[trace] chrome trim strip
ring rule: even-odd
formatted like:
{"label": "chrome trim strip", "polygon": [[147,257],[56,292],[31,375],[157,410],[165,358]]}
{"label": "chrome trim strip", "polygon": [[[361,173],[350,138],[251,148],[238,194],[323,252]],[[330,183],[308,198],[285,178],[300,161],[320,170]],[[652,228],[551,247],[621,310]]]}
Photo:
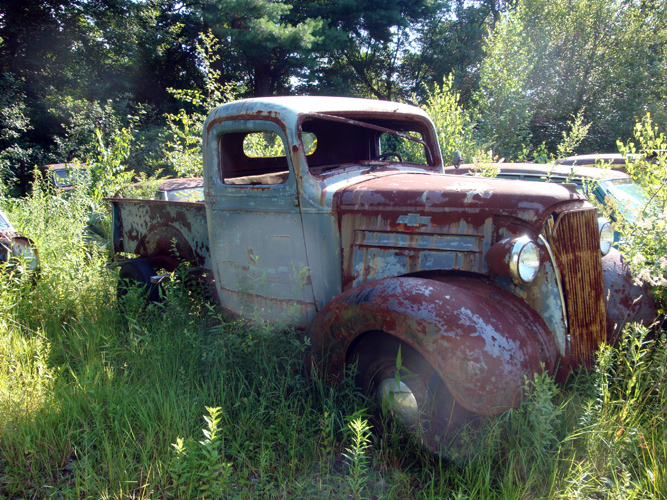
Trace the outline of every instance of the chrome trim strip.
{"label": "chrome trim strip", "polygon": [[538,234],[538,239],[546,248],[550,258],[551,263],[553,267],[559,291],[563,315],[565,326],[567,331],[566,335],[568,356],[570,355],[570,346],[571,340],[569,332],[569,326],[566,306],[565,304],[564,293],[561,278],[561,273],[559,269],[552,249],[545,237],[541,234]]}

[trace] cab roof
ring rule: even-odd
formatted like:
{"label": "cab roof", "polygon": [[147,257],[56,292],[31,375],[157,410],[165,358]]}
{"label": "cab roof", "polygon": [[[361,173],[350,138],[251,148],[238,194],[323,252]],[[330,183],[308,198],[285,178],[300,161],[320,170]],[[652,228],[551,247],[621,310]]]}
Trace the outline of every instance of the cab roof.
{"label": "cab roof", "polygon": [[411,115],[429,119],[429,115],[419,108],[408,104],[386,101],[368,99],[324,96],[288,96],[284,97],[268,97],[244,99],[221,105],[211,113],[218,117],[244,115],[252,116],[277,114],[294,117],[307,114],[325,114],[353,116],[382,114]]}

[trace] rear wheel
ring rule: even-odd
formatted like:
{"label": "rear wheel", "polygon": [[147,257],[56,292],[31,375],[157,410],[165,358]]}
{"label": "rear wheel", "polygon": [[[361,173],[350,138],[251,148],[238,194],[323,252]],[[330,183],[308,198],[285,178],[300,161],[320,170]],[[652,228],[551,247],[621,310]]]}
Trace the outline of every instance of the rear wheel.
{"label": "rear wheel", "polygon": [[469,443],[459,433],[476,415],[459,405],[435,370],[415,349],[395,338],[382,332],[371,332],[363,337],[356,346],[351,361],[357,361],[356,385],[371,399],[376,403],[376,421],[381,431],[387,416],[391,419],[398,421],[413,438],[430,451],[451,459],[459,459],[465,457],[470,448]]}
{"label": "rear wheel", "polygon": [[140,259],[125,262],[121,267],[119,273],[119,280],[117,288],[117,294],[119,301],[133,288],[140,288],[142,296],[149,302],[156,302],[160,300],[160,290],[158,284],[151,283],[151,277],[155,275],[155,270],[146,260]]}

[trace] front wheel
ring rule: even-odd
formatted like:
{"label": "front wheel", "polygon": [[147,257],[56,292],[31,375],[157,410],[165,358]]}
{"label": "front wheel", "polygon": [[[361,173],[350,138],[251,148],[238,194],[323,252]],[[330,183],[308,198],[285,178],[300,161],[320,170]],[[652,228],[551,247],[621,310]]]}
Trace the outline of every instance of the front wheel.
{"label": "front wheel", "polygon": [[463,458],[470,449],[469,443],[461,439],[461,430],[474,420],[476,415],[458,404],[438,374],[418,352],[407,344],[382,332],[371,332],[363,337],[356,346],[350,360],[357,363],[356,386],[375,402],[377,407],[376,420],[381,423],[384,415],[396,420],[423,446],[433,452],[450,459]]}

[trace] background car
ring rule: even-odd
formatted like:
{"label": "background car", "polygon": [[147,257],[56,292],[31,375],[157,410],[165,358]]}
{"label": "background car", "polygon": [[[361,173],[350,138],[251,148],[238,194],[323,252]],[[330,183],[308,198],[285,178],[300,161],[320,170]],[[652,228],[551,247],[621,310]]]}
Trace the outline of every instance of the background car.
{"label": "background car", "polygon": [[86,164],[74,163],[60,163],[58,164],[51,164],[43,165],[39,167],[40,170],[48,181],[56,190],[69,191],[73,189],[73,181],[85,177],[89,175]]}
{"label": "background car", "polygon": [[157,189],[154,199],[173,201],[201,201],[204,199],[203,190],[203,178],[199,177],[197,178],[178,178],[163,180],[158,182]]}
{"label": "background car", "polygon": [[[649,202],[649,197],[642,187],[634,182],[629,175],[624,172],[617,170],[575,165],[559,165],[524,163],[495,163],[491,165],[497,169],[497,177],[509,179],[573,184],[578,191],[587,195],[591,193],[600,204],[604,206],[611,204],[629,220],[634,220]],[[476,166],[472,164],[464,164],[459,167],[451,166],[444,168],[447,174],[471,175],[476,171]]]}
{"label": "background car", "polygon": [[650,163],[654,163],[658,160],[659,156],[663,156],[666,152],[665,150],[653,150],[655,151],[644,152],[633,154],[624,155],[620,153],[599,153],[576,155],[559,159],[554,162],[558,165],[577,166],[586,166],[597,167],[609,165],[611,169],[625,171],[627,163],[632,163],[641,160],[645,160]]}
{"label": "background car", "polygon": [[594,153],[592,154],[575,155],[559,159],[555,161],[556,165],[573,166],[583,166],[594,167],[603,165],[609,165],[612,169],[624,171],[625,169],[626,161],[633,161],[634,156],[631,155],[626,157],[620,153]]}
{"label": "background car", "polygon": [[161,179],[139,182],[133,185],[125,187],[115,194],[114,198],[127,198],[150,199],[173,201],[186,201],[190,202],[203,201],[204,197],[203,192],[203,178],[199,177],[194,177],[190,178],[181,178]]}
{"label": "background car", "polygon": [[24,265],[26,270],[31,271],[35,271],[39,266],[39,257],[38,252],[33,241],[25,236],[19,235],[9,221],[4,213],[0,210],[0,262],[8,267],[14,267]]}

